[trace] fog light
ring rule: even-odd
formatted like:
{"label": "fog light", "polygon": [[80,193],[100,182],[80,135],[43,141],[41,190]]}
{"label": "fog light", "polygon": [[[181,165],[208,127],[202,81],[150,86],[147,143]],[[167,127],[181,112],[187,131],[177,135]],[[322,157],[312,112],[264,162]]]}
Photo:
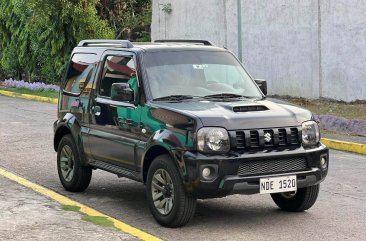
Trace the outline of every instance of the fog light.
{"label": "fog light", "polygon": [[204,164],[199,167],[199,172],[201,181],[206,182],[212,182],[215,180],[216,180],[218,173],[218,165],[216,164]]}
{"label": "fog light", "polygon": [[321,159],[320,163],[322,168],[324,169],[327,168],[327,161],[326,157],[323,156]]}
{"label": "fog light", "polygon": [[209,178],[211,173],[210,168],[206,167],[202,170],[202,176],[207,179],[208,178]]}

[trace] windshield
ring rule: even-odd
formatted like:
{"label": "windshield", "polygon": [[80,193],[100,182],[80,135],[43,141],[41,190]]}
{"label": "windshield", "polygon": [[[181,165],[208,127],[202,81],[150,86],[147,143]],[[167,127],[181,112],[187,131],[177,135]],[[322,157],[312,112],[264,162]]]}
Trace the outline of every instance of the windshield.
{"label": "windshield", "polygon": [[218,51],[171,51],[169,52],[153,52],[147,53],[144,60],[150,89],[154,99],[174,95],[184,95],[196,97],[215,96],[222,94],[222,96],[240,96],[258,98],[262,97],[260,92],[244,69],[230,53]]}

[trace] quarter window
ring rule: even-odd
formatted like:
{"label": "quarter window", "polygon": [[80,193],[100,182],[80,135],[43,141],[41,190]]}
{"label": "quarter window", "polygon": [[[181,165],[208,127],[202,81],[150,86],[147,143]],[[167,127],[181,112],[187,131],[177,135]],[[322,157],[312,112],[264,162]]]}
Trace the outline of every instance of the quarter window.
{"label": "quarter window", "polygon": [[93,88],[92,77],[95,72],[95,67],[98,61],[97,55],[93,54],[87,54],[77,53],[72,56],[67,73],[65,82],[63,87],[64,91],[73,93],[81,95],[79,97],[75,97],[64,95],[62,97],[61,106],[61,110],[70,110],[71,107],[87,106],[89,101],[89,94]]}
{"label": "quarter window", "polygon": [[93,54],[74,54],[70,63],[69,68],[67,73],[66,82],[64,88],[65,91],[75,93],[80,93],[86,88],[91,77],[97,61],[97,56]]}

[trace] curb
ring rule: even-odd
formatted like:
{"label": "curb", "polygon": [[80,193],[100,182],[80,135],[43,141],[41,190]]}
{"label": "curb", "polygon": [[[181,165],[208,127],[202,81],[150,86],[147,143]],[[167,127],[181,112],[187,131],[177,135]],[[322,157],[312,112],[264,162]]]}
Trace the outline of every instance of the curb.
{"label": "curb", "polygon": [[133,227],[128,224],[113,218],[96,210],[62,195],[44,187],[34,183],[1,168],[0,169],[0,175],[7,178],[28,188],[33,190],[38,193],[42,195],[50,198],[61,204],[66,205],[75,206],[80,208],[79,212],[90,216],[97,217],[103,217],[109,220],[113,223],[114,227],[123,232],[145,241],[161,241],[161,239],[157,237],[143,231],[137,228]]}
{"label": "curb", "polygon": [[0,94],[3,95],[11,97],[15,97],[20,98],[37,101],[52,103],[56,104],[58,103],[58,99],[49,97],[36,96],[36,95],[23,94],[12,92],[13,91],[0,90]]}
{"label": "curb", "polygon": [[[321,138],[321,142],[329,148],[333,149],[338,150],[356,153],[361,154],[365,154],[366,156],[366,146],[365,144],[361,144],[355,143],[336,140],[325,138]],[[54,98],[44,97],[26,94],[21,94],[9,91],[1,90],[0,89],[0,94],[7,96],[14,97],[22,98],[30,100],[40,101],[45,102],[58,104],[58,99]]]}
{"label": "curb", "polygon": [[325,138],[323,138],[322,137],[321,142],[329,148],[333,149],[338,150],[362,154],[366,155],[366,145],[364,144],[355,143],[342,141],[329,139]]}

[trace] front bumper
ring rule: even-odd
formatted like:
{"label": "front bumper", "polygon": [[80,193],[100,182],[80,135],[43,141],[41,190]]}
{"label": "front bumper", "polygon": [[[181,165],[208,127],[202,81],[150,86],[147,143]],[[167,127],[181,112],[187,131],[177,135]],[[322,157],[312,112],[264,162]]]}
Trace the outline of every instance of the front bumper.
{"label": "front bumper", "polygon": [[[270,152],[266,151],[260,151],[253,153],[231,153],[226,156],[210,156],[199,153],[186,152],[183,157],[185,165],[183,177],[187,192],[198,198],[205,198],[220,197],[232,194],[254,194],[259,193],[259,184],[260,178],[264,178],[293,175],[297,175],[297,187],[302,188],[318,184],[326,177],[328,170],[328,164],[325,168],[320,165],[320,160],[323,156],[329,165],[329,151],[324,145],[320,144],[317,148],[307,150],[301,147],[294,150],[285,150],[281,151],[275,150]],[[245,165],[245,163],[254,160],[259,161],[264,160],[293,158],[300,157],[306,159],[306,169],[299,171],[288,171],[264,173],[253,175],[239,175],[238,172],[239,165]],[[212,166],[218,169],[216,175],[212,180],[205,180],[201,175],[203,166]]]}

